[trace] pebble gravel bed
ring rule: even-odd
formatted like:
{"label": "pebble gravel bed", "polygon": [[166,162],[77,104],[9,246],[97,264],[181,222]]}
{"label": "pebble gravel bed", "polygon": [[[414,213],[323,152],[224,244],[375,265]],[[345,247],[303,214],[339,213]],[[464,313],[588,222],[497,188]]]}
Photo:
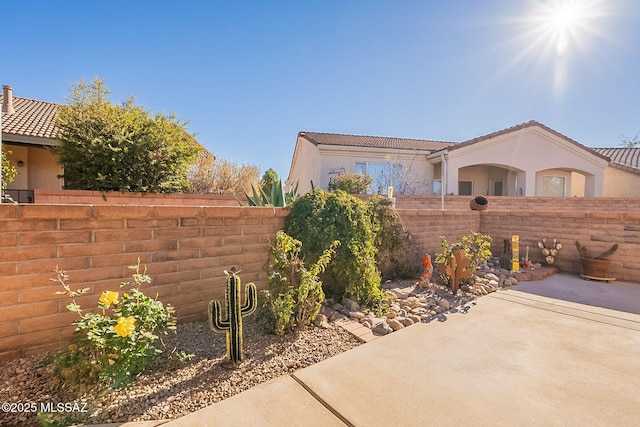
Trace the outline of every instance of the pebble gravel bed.
{"label": "pebble gravel bed", "polygon": [[64,403],[74,411],[58,413],[54,417],[65,420],[63,424],[100,423],[174,419],[210,405],[277,377],[283,376],[358,346],[362,343],[339,327],[331,325],[327,328],[312,328],[292,334],[277,336],[264,332],[252,315],[244,321],[244,359],[237,367],[226,361],[225,335],[212,332],[206,322],[179,325],[177,334],[165,338],[167,356],[174,348],[193,355],[188,362],[179,362],[176,357],[161,356],[149,371],[139,376],[133,384],[121,389],[104,391],[92,390],[73,390],[53,373],[53,367],[42,363],[49,354],[42,354],[3,363],[0,368],[0,402],[12,405],[16,412],[0,412],[0,426],[40,426],[37,414],[30,410],[45,405]]}

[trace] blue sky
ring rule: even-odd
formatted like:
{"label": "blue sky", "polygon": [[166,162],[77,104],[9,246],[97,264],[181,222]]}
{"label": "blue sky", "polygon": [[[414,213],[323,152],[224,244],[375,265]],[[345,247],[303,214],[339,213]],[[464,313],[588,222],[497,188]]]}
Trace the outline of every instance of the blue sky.
{"label": "blue sky", "polygon": [[[534,119],[590,147],[618,146],[622,135],[633,137],[640,129],[640,2],[636,0],[508,0],[388,1],[308,0],[282,1],[0,1],[4,41],[0,65],[1,84],[13,85],[14,95],[64,104],[71,83],[98,76],[106,81],[115,103],[135,94],[137,103],[154,112],[176,113],[179,118],[191,121],[188,128],[214,155],[276,171],[286,179],[297,134],[300,130],[455,141],[462,141]],[[560,25],[557,11],[571,10]]]}

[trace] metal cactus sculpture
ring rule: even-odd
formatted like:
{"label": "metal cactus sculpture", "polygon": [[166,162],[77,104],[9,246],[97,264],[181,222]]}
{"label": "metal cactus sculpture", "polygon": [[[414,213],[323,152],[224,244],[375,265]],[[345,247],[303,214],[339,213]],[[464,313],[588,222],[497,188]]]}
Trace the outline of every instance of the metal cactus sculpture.
{"label": "metal cactus sculpture", "polygon": [[237,363],[243,359],[242,318],[254,312],[257,305],[257,293],[255,285],[252,283],[247,284],[245,291],[246,296],[244,304],[241,303],[241,282],[240,278],[237,274],[236,268],[232,266],[230,274],[226,269],[225,272],[227,275],[225,291],[225,303],[226,313],[223,315],[219,301],[213,300],[209,302],[209,326],[215,332],[222,333],[226,333],[227,356],[232,362]]}

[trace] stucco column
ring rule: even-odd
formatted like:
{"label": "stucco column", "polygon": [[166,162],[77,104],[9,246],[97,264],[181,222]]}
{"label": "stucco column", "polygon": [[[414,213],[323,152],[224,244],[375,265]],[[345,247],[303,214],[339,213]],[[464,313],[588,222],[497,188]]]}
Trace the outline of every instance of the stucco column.
{"label": "stucco column", "polygon": [[527,196],[536,196],[536,171],[532,170],[526,170],[525,173],[526,178],[525,181],[525,190],[524,195]]}
{"label": "stucco column", "polygon": [[459,176],[458,169],[457,165],[452,165],[450,162],[447,166],[447,176],[446,183],[445,194],[453,193],[454,195],[458,195],[458,182]]}
{"label": "stucco column", "polygon": [[600,197],[603,195],[604,179],[604,172],[600,170],[597,174],[585,176],[585,197]]}

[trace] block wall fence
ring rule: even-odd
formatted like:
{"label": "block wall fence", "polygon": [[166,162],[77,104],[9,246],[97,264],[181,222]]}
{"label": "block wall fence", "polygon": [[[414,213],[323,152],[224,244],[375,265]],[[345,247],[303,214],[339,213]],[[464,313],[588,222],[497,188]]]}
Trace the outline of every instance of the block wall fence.
{"label": "block wall fence", "polygon": [[[179,322],[201,321],[207,318],[207,306],[210,300],[224,298],[224,270],[237,265],[244,283],[253,281],[260,290],[267,287],[266,267],[269,244],[278,230],[283,228],[289,209],[229,206],[114,205],[83,205],[3,204],[0,208],[0,361],[65,347],[73,331],[71,323],[78,315],[67,312],[68,297],[54,294],[62,288],[52,280],[56,266],[68,273],[72,289],[88,287],[91,292],[76,299],[85,308],[95,307],[100,293],[106,290],[117,290],[121,281],[130,279],[132,271],[126,267],[136,263],[138,257],[147,267],[153,283],[145,292],[175,306]],[[451,243],[471,231],[480,231],[493,237],[493,253],[498,256],[502,251],[502,240],[519,234],[522,248],[529,244],[531,259],[543,261],[536,242],[543,237],[560,239],[564,245],[557,260],[558,268],[569,273],[580,273],[581,269],[573,241],[579,240],[596,252],[618,242],[621,248],[612,256],[611,274],[621,280],[640,282],[640,207],[634,211],[591,212],[589,206],[574,211],[514,210],[489,210],[481,212],[468,210],[406,209],[396,206],[403,225],[433,255],[440,250],[438,237],[444,234]]]}

